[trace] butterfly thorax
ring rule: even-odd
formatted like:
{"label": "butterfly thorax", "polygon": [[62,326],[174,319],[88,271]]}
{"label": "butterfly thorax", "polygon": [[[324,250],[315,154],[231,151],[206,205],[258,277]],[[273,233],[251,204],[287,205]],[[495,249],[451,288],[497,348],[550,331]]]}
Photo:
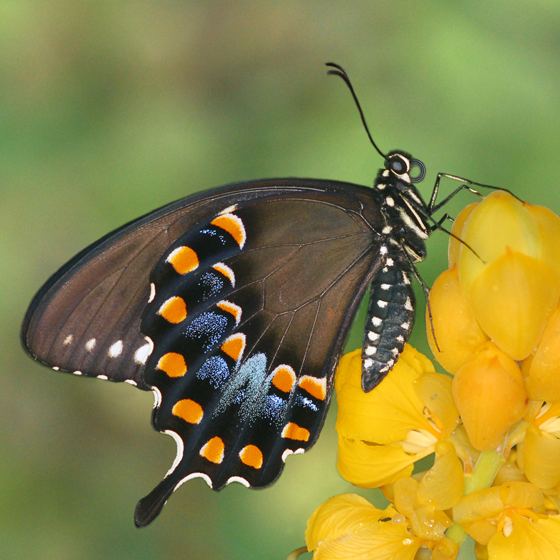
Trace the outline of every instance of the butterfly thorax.
{"label": "butterfly thorax", "polygon": [[[393,151],[388,154],[385,163],[385,167],[379,170],[374,186],[374,192],[380,206],[381,213],[384,219],[384,226],[381,233],[387,241],[387,248],[390,253],[395,252],[401,255],[405,250],[413,263],[423,260],[426,255],[425,240],[429,237],[430,227],[428,222],[429,210],[420,193],[414,184],[421,181],[424,177],[424,165],[405,152],[399,151]],[[412,171],[416,168],[420,169],[419,174],[413,176]]]}

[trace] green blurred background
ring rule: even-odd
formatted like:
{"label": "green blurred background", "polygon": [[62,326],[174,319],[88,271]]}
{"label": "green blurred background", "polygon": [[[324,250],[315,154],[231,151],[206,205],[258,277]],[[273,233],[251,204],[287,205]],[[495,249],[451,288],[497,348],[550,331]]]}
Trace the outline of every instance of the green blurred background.
{"label": "green blurred background", "polygon": [[[324,76],[323,62],[331,59],[347,66],[359,92],[376,138],[383,149],[402,147],[425,161],[430,172],[425,187],[427,193],[438,169],[494,184],[507,185],[520,196],[559,210],[558,177],[560,139],[560,3],[553,1],[396,2],[392,1],[220,2],[66,1],[13,1],[0,4],[0,356],[1,364],[0,559],[229,559],[280,558],[303,542],[304,523],[313,509],[330,495],[350,490],[335,472],[334,406],[319,443],[307,456],[291,459],[279,483],[264,491],[248,491],[235,484],[217,495],[198,479],[181,488],[152,527],[139,531],[132,526],[133,505],[164,475],[174,455],[174,442],[153,432],[149,423],[152,397],[128,387],[58,375],[31,362],[19,347],[18,331],[26,306],[43,281],[74,253],[109,230],[164,203],[202,189],[241,179],[277,176],[323,177],[370,184],[381,161],[369,146],[348,93],[339,81]],[[446,237],[440,232],[429,241],[430,256],[421,271],[429,283],[445,265]],[[426,350],[422,319],[414,335],[415,345]],[[349,345],[356,346],[361,338],[362,321],[357,320]],[[472,198],[463,194],[451,209],[455,213]]]}

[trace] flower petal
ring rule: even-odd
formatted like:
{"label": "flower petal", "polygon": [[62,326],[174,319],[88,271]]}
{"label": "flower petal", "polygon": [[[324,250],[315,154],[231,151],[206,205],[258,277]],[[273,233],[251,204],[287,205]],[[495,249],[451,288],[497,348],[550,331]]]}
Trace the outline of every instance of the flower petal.
{"label": "flower petal", "polygon": [[489,342],[486,347],[472,360],[459,369],[452,382],[453,394],[465,428],[472,444],[476,449],[483,450],[494,448],[498,445],[508,429],[523,416],[527,399],[521,373],[516,363]]}
{"label": "flower petal", "polygon": [[512,513],[510,521],[503,530],[497,532],[488,544],[488,554],[489,560],[510,560],[514,558],[521,558],[525,560],[551,560],[560,558],[560,516],[552,516],[547,518],[531,519]]}
{"label": "flower petal", "polygon": [[528,480],[541,489],[551,489],[560,483],[560,439],[550,434],[544,432],[532,425],[527,428],[526,436],[520,450],[521,457],[520,457],[524,472]]}
{"label": "flower petal", "polygon": [[459,283],[457,268],[450,268],[442,273],[435,281],[430,291],[429,299],[432,316],[433,330],[437,339],[436,345],[428,312],[426,308],[426,330],[431,350],[438,361],[448,372],[453,373],[471,357],[488,339],[478,324],[473,311]]}
{"label": "flower petal", "polygon": [[308,521],[305,535],[306,543],[308,550],[314,550],[320,542],[326,539],[336,539],[342,536],[350,534],[364,524],[372,524],[379,520],[384,514],[383,510],[378,509],[364,498],[356,494],[342,494],[331,498],[315,509]]}
{"label": "flower petal", "polygon": [[556,401],[560,401],[560,308],[557,308],[553,313],[548,322],[538,345],[533,356],[526,360],[522,367],[523,371],[527,375],[526,382],[528,393],[531,399],[537,400]]}
{"label": "flower petal", "polygon": [[333,541],[329,540],[321,543],[313,556],[314,560],[413,560],[420,546],[420,541],[411,536],[404,525],[388,521],[383,523],[378,522],[376,531],[362,529],[350,538]]}
{"label": "flower petal", "polygon": [[475,202],[468,205],[462,209],[453,222],[452,232],[453,236],[450,236],[448,250],[448,260],[450,268],[455,266],[460,252],[464,245],[458,240],[463,238],[463,230],[472,212],[480,203],[479,202]]}
{"label": "flower petal", "polygon": [[450,509],[460,500],[464,493],[464,477],[463,466],[458,458],[453,445],[448,442],[440,442],[436,447],[436,456],[434,464],[429,470],[424,473],[419,483],[418,494],[418,498],[421,502],[433,504],[436,509],[443,510]]}
{"label": "flower petal", "polygon": [[541,206],[526,204],[527,210],[536,224],[540,235],[540,258],[549,264],[556,272],[560,279],[560,245],[558,241],[560,238],[560,217],[549,209]]}
{"label": "flower petal", "polygon": [[384,510],[377,509],[365,499],[355,494],[346,494],[331,498],[314,511],[308,522],[306,533],[307,550],[314,551],[314,560],[345,560],[349,558],[361,560],[389,560],[393,558],[400,560],[413,560],[420,543],[409,532],[406,523],[395,523],[390,519],[397,513],[390,507]]}
{"label": "flower petal", "polygon": [[373,391],[366,393],[361,388],[361,373],[362,367],[361,350],[357,350],[343,356],[336,372],[335,383],[338,404],[337,429],[339,434],[351,439],[362,440],[378,443],[389,443],[402,440],[411,429],[420,428],[430,428],[425,417],[422,413],[424,406],[415,392],[414,383],[425,371],[433,371],[433,367],[429,361],[410,346],[406,344],[405,349],[394,368],[383,382]]}
{"label": "flower petal", "polygon": [[476,541],[486,545],[496,532],[496,521],[506,508],[519,508],[523,509],[542,508],[545,499],[542,492],[530,483],[513,481],[506,484],[473,492],[463,497],[453,508],[453,518],[455,522],[460,524]]}
{"label": "flower petal", "polygon": [[509,251],[489,264],[473,279],[469,293],[475,315],[481,327],[499,348],[516,360],[524,360],[537,344],[547,322],[558,303],[560,288],[556,275],[546,263],[520,253]]}
{"label": "flower petal", "polygon": [[524,204],[505,192],[496,191],[490,194],[472,210],[467,218],[460,234],[461,239],[477,252],[478,256],[464,244],[460,247],[457,263],[461,285],[468,291],[475,278],[486,268],[486,263],[490,263],[504,254],[508,249],[539,258],[540,254],[540,232],[532,217]]}
{"label": "flower petal", "polygon": [[451,378],[445,375],[433,373],[426,373],[416,380],[415,387],[416,393],[429,411],[430,418],[434,421],[444,437],[451,433],[455,428],[457,424],[459,414],[454,402],[452,392],[452,382]]}
{"label": "flower petal", "polygon": [[380,486],[391,483],[412,473],[414,463],[425,455],[414,455],[406,453],[400,445],[381,445],[369,444],[359,440],[352,440],[339,435],[338,444],[338,454],[337,465],[339,472],[344,479],[358,486],[370,488]]}

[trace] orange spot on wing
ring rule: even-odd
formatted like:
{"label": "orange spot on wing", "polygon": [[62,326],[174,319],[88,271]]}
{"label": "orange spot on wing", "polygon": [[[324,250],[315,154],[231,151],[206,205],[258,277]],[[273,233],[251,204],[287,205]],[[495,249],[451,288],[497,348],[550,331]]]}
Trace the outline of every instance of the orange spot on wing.
{"label": "orange spot on wing", "polygon": [[228,266],[223,263],[218,263],[213,266],[213,269],[220,273],[228,279],[233,287],[235,287],[235,275],[232,269]]}
{"label": "orange spot on wing", "polygon": [[256,446],[251,444],[244,447],[239,453],[240,460],[246,465],[252,467],[256,469],[261,469],[263,462],[263,452]]}
{"label": "orange spot on wing", "polygon": [[272,385],[281,391],[286,393],[290,393],[294,385],[296,380],[296,376],[294,370],[290,366],[282,364],[276,367],[272,375]]}
{"label": "orange spot on wing", "polygon": [[172,414],[182,419],[191,424],[199,424],[203,417],[203,409],[200,404],[190,399],[182,399],[175,403],[172,409]]}
{"label": "orange spot on wing", "polygon": [[237,215],[227,213],[229,214],[223,214],[218,216],[212,220],[211,224],[228,232],[242,249],[246,240],[246,232],[242,221]]}
{"label": "orange spot on wing", "polygon": [[242,333],[236,333],[225,340],[221,347],[221,350],[235,361],[238,361],[241,357],[244,351],[246,343],[245,335]]}
{"label": "orange spot on wing", "polygon": [[310,431],[305,428],[300,426],[293,422],[288,422],[284,427],[281,434],[283,438],[301,441],[305,442],[309,440],[310,436]]}
{"label": "orange spot on wing", "polygon": [[176,272],[182,275],[186,274],[198,268],[199,264],[199,259],[197,254],[194,250],[187,246],[180,246],[172,251],[168,256],[166,260],[172,265]]}
{"label": "orange spot on wing", "polygon": [[306,376],[302,376],[298,383],[299,387],[304,390],[315,398],[319,400],[325,400],[326,396],[326,378],[320,378],[304,375]]}
{"label": "orange spot on wing", "polygon": [[186,302],[180,296],[174,296],[165,301],[161,306],[157,313],[169,322],[175,324],[182,322],[187,316],[187,309]]}
{"label": "orange spot on wing", "polygon": [[159,360],[156,367],[158,369],[165,372],[170,377],[182,377],[187,371],[187,365],[184,358],[180,353],[170,352],[163,355]]}
{"label": "orange spot on wing", "polygon": [[223,440],[220,437],[216,436],[209,440],[202,447],[199,452],[200,455],[212,463],[219,464],[223,461],[225,448]]}
{"label": "orange spot on wing", "polygon": [[242,308],[237,305],[233,303],[226,300],[223,300],[217,303],[217,307],[223,311],[229,313],[235,318],[236,324],[238,324],[241,318],[242,312]]}

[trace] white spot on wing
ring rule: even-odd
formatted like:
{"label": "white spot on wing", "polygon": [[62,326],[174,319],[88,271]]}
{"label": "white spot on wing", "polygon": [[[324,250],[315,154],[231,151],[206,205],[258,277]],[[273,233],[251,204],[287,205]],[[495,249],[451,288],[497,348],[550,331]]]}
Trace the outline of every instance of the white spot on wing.
{"label": "white spot on wing", "polygon": [[405,322],[401,324],[401,328],[405,330],[408,330],[410,326],[410,323],[409,322]]}
{"label": "white spot on wing", "polygon": [[374,341],[378,339],[380,335],[379,334],[372,331],[369,331],[368,334],[368,338],[370,341]]}
{"label": "white spot on wing", "polygon": [[248,488],[250,488],[250,483],[245,479],[241,477],[237,476],[232,476],[226,481],[226,485],[228,485],[231,483],[239,483]]}
{"label": "white spot on wing", "polygon": [[140,365],[144,365],[149,357],[153,351],[154,347],[154,343],[150,337],[145,337],[146,343],[142,346],[138,348],[134,354],[134,361]]}
{"label": "white spot on wing", "polygon": [[384,226],[382,230],[382,234],[388,234],[392,231],[392,227],[390,226]]}
{"label": "white spot on wing", "polygon": [[210,478],[207,474],[203,473],[196,472],[190,474],[177,483],[177,484],[173,490],[174,493],[180,486],[181,486],[188,481],[197,478],[202,478],[207,484],[211,489],[213,487],[212,482]]}
{"label": "white spot on wing", "polygon": [[379,300],[377,302],[378,307],[383,308],[387,307],[388,303],[387,301]]}
{"label": "white spot on wing", "polygon": [[129,384],[133,386],[137,386],[137,382],[135,380],[131,379],[125,379],[124,381]]}
{"label": "white spot on wing", "polygon": [[382,324],[382,320],[380,318],[376,317],[372,317],[371,322],[376,327],[381,325]]}
{"label": "white spot on wing", "polygon": [[363,363],[364,367],[366,368],[370,368],[373,364],[373,360],[370,358],[366,358]]}
{"label": "white spot on wing", "polygon": [[374,346],[367,346],[365,352],[366,355],[369,356],[376,354],[377,350],[378,349]]}
{"label": "white spot on wing", "polygon": [[96,344],[96,340],[95,338],[91,338],[85,343],[85,347],[86,351],[91,352],[95,348]]}
{"label": "white spot on wing", "polygon": [[385,290],[389,290],[391,286],[390,284],[382,283],[380,286],[381,289],[387,291]]}
{"label": "white spot on wing", "polygon": [[231,213],[237,210],[238,205],[236,204],[229,206],[218,213],[221,215]]}
{"label": "white spot on wing", "polygon": [[407,298],[404,305],[405,309],[409,311],[413,311],[413,307],[410,298]]}
{"label": "white spot on wing", "polygon": [[108,377],[105,375],[96,375],[97,379],[104,380],[108,380]]}
{"label": "white spot on wing", "polygon": [[63,345],[66,346],[70,345],[72,343],[73,339],[73,336],[74,335],[70,334],[66,336],[63,342]]}
{"label": "white spot on wing", "polygon": [[151,303],[154,299],[156,295],[156,290],[154,282],[150,283],[150,292],[148,300],[148,303]]}
{"label": "white spot on wing", "polygon": [[123,344],[122,340],[118,340],[111,345],[108,351],[108,355],[110,358],[114,358],[119,356],[122,352],[123,350]]}
{"label": "white spot on wing", "polygon": [[78,370],[74,370],[76,371],[71,372],[75,375],[81,376],[82,375],[82,371]]}
{"label": "white spot on wing", "polygon": [[388,196],[385,198],[385,202],[386,202],[388,206],[393,207],[395,204],[394,199],[392,197]]}
{"label": "white spot on wing", "polygon": [[171,430],[164,430],[163,433],[170,436],[175,440],[176,446],[176,456],[169,470],[165,476],[169,476],[177,467],[183,457],[184,449],[184,444],[182,438],[175,432]]}
{"label": "white spot on wing", "polygon": [[154,396],[154,402],[153,409],[155,409],[159,407],[161,403],[162,399],[162,396],[160,391],[156,386],[152,386],[151,388]]}
{"label": "white spot on wing", "polygon": [[52,366],[52,369],[55,371],[59,371],[60,369],[60,367],[58,366]]}
{"label": "white spot on wing", "polygon": [[287,449],[282,453],[282,461],[285,462],[287,457],[290,455],[294,454],[294,455],[298,454],[302,454],[306,451],[305,450],[304,448],[299,448],[295,450]]}

